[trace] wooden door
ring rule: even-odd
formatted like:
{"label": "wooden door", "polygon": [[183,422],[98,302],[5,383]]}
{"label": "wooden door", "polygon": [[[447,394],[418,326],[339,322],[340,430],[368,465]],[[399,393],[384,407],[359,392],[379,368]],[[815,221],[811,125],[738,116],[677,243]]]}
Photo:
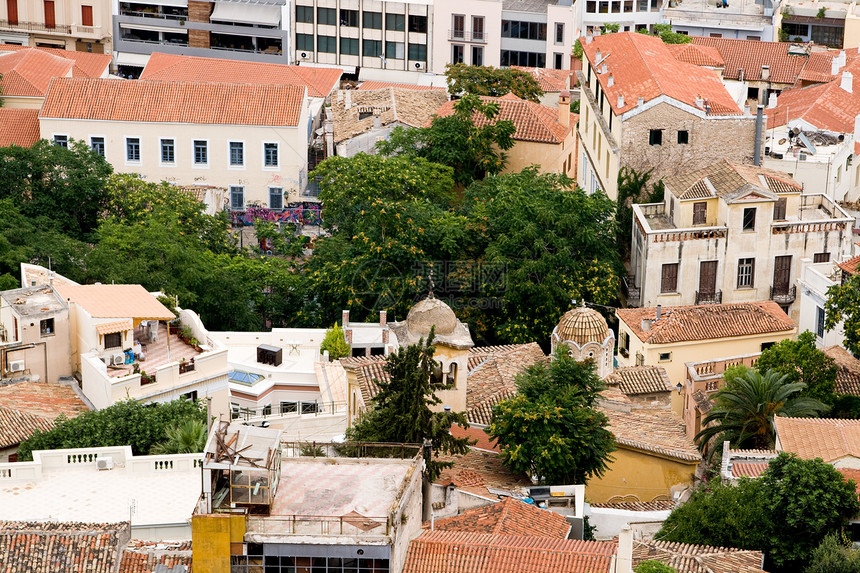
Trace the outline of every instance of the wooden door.
{"label": "wooden door", "polygon": [[717,261],[702,261],[700,264],[699,287],[699,293],[705,295],[712,295],[716,293],[716,287]]}
{"label": "wooden door", "polygon": [[791,265],[792,256],[789,255],[775,257],[774,267],[773,288],[773,292],[776,294],[783,294],[788,293],[790,285]]}
{"label": "wooden door", "polygon": [[93,7],[91,6],[82,5],[81,9],[82,11],[82,26],[93,27]]}
{"label": "wooden door", "polygon": [[17,4],[18,0],[7,0],[7,20],[10,25],[18,25],[18,9]]}
{"label": "wooden door", "polygon": [[46,28],[55,28],[56,24],[55,19],[55,7],[54,9],[55,2],[52,0],[44,0],[45,20],[45,24]]}

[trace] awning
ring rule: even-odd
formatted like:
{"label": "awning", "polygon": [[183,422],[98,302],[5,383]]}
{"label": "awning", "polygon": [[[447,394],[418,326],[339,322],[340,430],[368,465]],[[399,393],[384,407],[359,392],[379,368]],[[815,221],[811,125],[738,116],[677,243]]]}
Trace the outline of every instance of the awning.
{"label": "awning", "polygon": [[123,52],[118,52],[116,56],[116,65],[139,67],[144,68],[149,60],[150,54],[138,54]]}
{"label": "awning", "polygon": [[133,328],[131,321],[125,320],[127,321],[121,321],[96,325],[96,329],[99,335],[103,335],[132,330]]}
{"label": "awning", "polygon": [[187,0],[147,0],[146,3],[151,4],[163,6],[178,7],[183,8],[187,7]]}
{"label": "awning", "polygon": [[281,7],[279,6],[224,2],[216,2],[212,13],[210,17],[210,21],[223,21],[247,24],[255,24],[271,26],[279,26],[281,19]]}

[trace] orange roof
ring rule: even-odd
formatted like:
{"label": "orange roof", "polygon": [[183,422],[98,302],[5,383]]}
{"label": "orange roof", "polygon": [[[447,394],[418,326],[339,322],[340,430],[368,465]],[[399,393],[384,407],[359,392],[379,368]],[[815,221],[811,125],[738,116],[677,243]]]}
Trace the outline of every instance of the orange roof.
{"label": "orange roof", "polygon": [[96,120],[131,122],[278,126],[298,126],[301,117],[305,88],[287,85],[267,85],[175,82],[107,79],[81,79],[59,78],[52,81],[40,113],[40,118]]}
{"label": "orange roof", "polygon": [[0,52],[0,68],[2,91],[3,96],[44,97],[52,78],[72,75],[73,61],[34,49],[11,52]]}
{"label": "orange roof", "polygon": [[[617,309],[616,314],[641,341],[653,344],[664,344],[689,341],[725,338],[792,331],[796,326],[774,301],[759,302],[690,306],[666,307],[662,309],[660,319],[655,320],[656,308],[637,308]],[[643,330],[643,321],[651,321],[648,330]]]}
{"label": "orange roof", "polygon": [[51,48],[47,48],[39,47],[33,48],[26,46],[7,44],[0,44],[0,51],[4,51],[37,50],[49,54],[72,60],[73,64],[73,72],[72,77],[84,77],[95,78],[102,77],[107,72],[112,59],[111,54],[101,54]]}
{"label": "orange roof", "polygon": [[811,53],[805,66],[798,76],[798,80],[805,81],[822,83],[831,81],[834,77],[831,73],[832,71],[832,64],[835,54],[829,51],[823,51],[821,52],[815,52]]}
{"label": "orange roof", "polygon": [[[508,497],[499,502],[467,510],[456,516],[435,520],[435,530],[506,535],[518,535],[566,539],[571,526],[562,515],[540,508],[517,499]],[[429,522],[424,524],[425,529],[430,527]]]}
{"label": "orange roof", "polygon": [[688,544],[649,540],[635,540],[633,550],[633,567],[639,566],[643,561],[656,560],[669,566],[679,573],[764,573],[762,567],[763,555],[761,551]]}
{"label": "orange roof", "polygon": [[[516,130],[513,136],[514,140],[557,144],[561,144],[571,131],[571,127],[562,125],[559,121],[559,110],[533,102],[523,100],[510,92],[502,97],[480,96],[483,103],[495,103],[499,105],[499,113],[494,121],[502,121],[509,120],[513,122]],[[439,108],[436,115],[443,118],[454,114],[454,101],[448,101]],[[479,126],[488,125],[490,122],[483,114],[476,112],[473,117],[474,122]],[[571,121],[571,126],[576,124]]]}
{"label": "orange roof", "polygon": [[386,88],[391,87],[423,91],[432,90],[446,91],[445,87],[425,86],[412,84],[408,84],[387,82],[367,80],[361,83],[357,89],[361,91],[366,91]]}
{"label": "orange roof", "polygon": [[717,49],[713,47],[689,43],[687,44],[667,44],[667,47],[672,53],[674,57],[683,62],[703,67],[724,68],[725,62]]}
{"label": "orange roof", "polygon": [[570,70],[559,70],[548,68],[536,68],[532,67],[510,66],[514,69],[526,72],[533,76],[539,84],[541,89],[546,93],[560,92],[569,88],[570,82]]}
{"label": "orange roof", "polygon": [[107,285],[77,285],[55,284],[54,287],[63,299],[70,300],[84,309],[94,318],[128,318],[146,320],[174,320],[174,314],[140,285],[115,284]]}
{"label": "orange roof", "polygon": [[157,52],[152,54],[140,77],[144,80],[235,83],[262,85],[270,84],[307,87],[309,97],[327,97],[337,86],[343,72],[338,68],[329,68],[309,66],[294,66],[279,64],[248,62],[224,59],[167,54]]}
{"label": "orange roof", "polygon": [[40,127],[38,117],[39,110],[33,109],[0,108],[0,147],[6,147],[10,145],[16,145],[24,147],[30,147],[40,139]]}
{"label": "orange roof", "polygon": [[747,477],[756,478],[761,476],[769,467],[769,462],[733,462],[731,472],[733,477]]}
{"label": "orange roof", "polygon": [[809,59],[807,55],[796,55],[788,53],[792,44],[784,42],[765,42],[752,40],[702,37],[693,37],[691,42],[695,45],[713,47],[719,52],[725,62],[723,78],[737,80],[742,70],[744,80],[761,80],[762,65],[770,66],[770,81],[775,83],[794,84]]}
{"label": "orange roof", "polygon": [[822,458],[824,462],[828,463],[844,457],[853,457],[860,458],[860,420],[844,419],[809,418],[790,418],[776,416],[774,422],[781,451],[793,453],[804,459]]}
{"label": "orange roof", "polygon": [[514,536],[442,531],[427,531],[410,543],[403,573],[597,573],[610,571],[616,551],[616,544],[612,542],[583,541],[540,537]]}
{"label": "orange roof", "polygon": [[836,468],[843,475],[846,480],[854,480],[855,484],[856,492],[860,495],[860,469],[844,468]]}
{"label": "orange roof", "polygon": [[[645,102],[664,96],[704,110],[704,102],[698,104],[697,97],[706,100],[713,115],[741,115],[741,111],[722,83],[717,72],[678,60],[658,37],[631,32],[625,32],[597,36],[589,43],[582,41],[583,51],[590,65],[600,64],[599,68],[606,64],[607,73],[598,73],[597,78],[608,99],[610,106],[616,114],[623,113],[636,107],[638,98],[643,98]],[[624,95],[624,106],[618,106],[618,95]],[[614,82],[612,86],[608,86],[611,75]],[[599,50],[601,54],[598,62],[597,54]]]}
{"label": "orange roof", "polygon": [[477,449],[499,453],[500,451],[495,439],[491,438],[486,430],[473,426],[466,428],[456,424],[452,424],[450,431],[451,435],[457,438],[467,438],[472,442],[471,446]]}
{"label": "orange roof", "polygon": [[856,115],[860,115],[860,61],[856,64],[849,65],[847,69],[853,73],[852,92],[848,92],[840,87],[842,76],[841,74],[829,83],[800,88],[785,90],[777,97],[777,107],[766,109],[768,129],[785,125],[790,121],[799,119],[819,129],[837,133],[853,133]]}
{"label": "orange roof", "polygon": [[0,387],[0,448],[17,445],[28,438],[36,430],[49,431],[53,426],[53,421],[62,414],[68,418],[72,418],[89,409],[70,386],[40,382],[21,382]]}
{"label": "orange roof", "polygon": [[128,331],[133,329],[132,321],[124,320],[115,322],[100,324],[96,326],[98,334],[102,335]]}
{"label": "orange roof", "polygon": [[860,255],[841,262],[837,264],[842,270],[852,275],[860,274]]}
{"label": "orange roof", "polygon": [[848,394],[856,396],[860,396],[860,361],[849,353],[846,349],[840,346],[831,346],[824,349],[823,352],[833,359],[837,367],[836,383],[834,391],[838,394]]}

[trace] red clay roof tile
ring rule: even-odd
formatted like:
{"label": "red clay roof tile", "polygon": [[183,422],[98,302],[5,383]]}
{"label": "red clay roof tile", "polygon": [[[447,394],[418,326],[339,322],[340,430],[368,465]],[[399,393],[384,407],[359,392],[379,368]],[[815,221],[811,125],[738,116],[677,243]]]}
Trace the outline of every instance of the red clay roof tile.
{"label": "red clay roof tile", "polygon": [[782,126],[793,120],[801,120],[819,129],[837,133],[854,133],[855,119],[860,112],[860,60],[856,63],[848,66],[848,70],[854,74],[851,93],[841,88],[842,74],[829,83],[785,90],[777,97],[777,107],[766,109],[768,129]]}
{"label": "red clay roof tile", "polygon": [[30,147],[40,139],[40,127],[38,117],[39,110],[33,109],[0,108],[0,147],[6,147],[10,145],[16,145],[24,147]]}
{"label": "red clay roof tile", "polygon": [[[503,500],[483,506],[466,510],[461,515],[435,520],[435,530],[492,534],[497,535],[517,535],[566,539],[571,526],[562,515],[543,509],[514,498],[504,498]],[[424,528],[429,528],[429,523],[425,523]]]}
{"label": "red clay roof tile", "polygon": [[514,69],[526,72],[533,76],[545,93],[551,93],[560,92],[569,88],[570,84],[570,70],[559,70],[548,68],[538,68],[532,67],[510,66]]}
{"label": "red clay roof tile", "polygon": [[24,46],[9,44],[0,44],[0,51],[12,52],[24,50],[36,50],[59,57],[71,60],[74,64],[72,77],[83,77],[96,78],[104,76],[108,71],[112,58],[111,54],[101,54],[51,48],[38,47],[34,48]]}
{"label": "red clay roof tile", "polygon": [[44,97],[52,78],[57,77],[72,76],[74,61],[39,50],[31,49],[11,52],[0,52],[0,67],[2,94],[6,96],[37,97]]}
{"label": "red clay roof tile", "polygon": [[424,91],[432,90],[439,91],[448,91],[443,87],[427,86],[411,84],[367,80],[362,82],[357,89],[359,91],[369,91],[391,87],[405,89]]}

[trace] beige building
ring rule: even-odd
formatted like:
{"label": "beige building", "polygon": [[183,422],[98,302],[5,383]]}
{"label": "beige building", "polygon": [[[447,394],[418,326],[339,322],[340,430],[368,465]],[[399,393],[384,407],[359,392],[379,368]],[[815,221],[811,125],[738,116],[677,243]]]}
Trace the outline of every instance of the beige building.
{"label": "beige building", "polygon": [[702,428],[702,420],[712,408],[712,396],[725,385],[724,373],[727,369],[738,366],[753,368],[761,354],[759,350],[749,354],[690,362],[686,364],[686,378],[683,383],[683,416],[687,435],[691,440]]}
{"label": "beige building", "polygon": [[[516,173],[532,165],[537,165],[541,173],[562,173],[574,179],[576,173],[576,130],[571,128],[576,125],[578,116],[570,112],[570,94],[567,90],[560,92],[558,108],[554,108],[524,100],[511,93],[501,97],[492,97],[480,96],[483,103],[496,103],[499,107],[499,113],[494,121],[512,121],[516,129],[512,137],[515,141],[514,147],[506,151],[507,162],[503,173]],[[444,117],[454,114],[454,101],[448,101],[437,112],[437,116]],[[486,125],[490,122],[484,115],[476,112],[472,118],[477,125]]]}
{"label": "beige building", "polygon": [[581,153],[576,180],[587,192],[601,189],[613,200],[618,196],[618,174],[623,166],[641,172],[652,169],[651,182],[656,183],[660,178],[698,169],[723,159],[741,162],[753,156],[755,117],[743,112],[721,82],[716,71],[677,60],[658,37],[627,32],[585,38],[583,45],[583,70],[577,73],[581,88],[581,115],[578,126]]}
{"label": "beige building", "polygon": [[800,277],[802,259],[807,258],[820,262],[841,260],[850,254],[853,218],[824,194],[803,194],[803,186],[782,172],[724,161],[693,172],[663,179],[666,191],[663,203],[634,205],[628,304],[646,306],[677,306],[774,300],[796,321],[799,315],[796,282]]}
{"label": "beige building", "polygon": [[252,205],[282,210],[288,202],[298,200],[307,183],[309,118],[306,88],[288,85],[262,85],[61,78],[53,80],[40,113],[40,129],[43,138],[58,140],[63,138],[84,140],[105,157],[117,172],[136,173],[151,181],[167,181],[179,185],[212,184],[229,187],[231,209],[241,211]]}
{"label": "beige building", "polygon": [[681,389],[687,377],[687,363],[757,352],[784,339],[795,339],[797,332],[796,326],[774,301],[748,303],[627,309],[617,309],[616,314],[619,321],[619,338],[617,358],[619,366],[656,365],[664,368],[672,385],[679,390],[672,393],[672,409],[680,415],[682,411]]}
{"label": "beige building", "polygon": [[111,18],[111,0],[8,0],[0,5],[0,43],[15,44],[103,54],[110,54],[112,49]]}

